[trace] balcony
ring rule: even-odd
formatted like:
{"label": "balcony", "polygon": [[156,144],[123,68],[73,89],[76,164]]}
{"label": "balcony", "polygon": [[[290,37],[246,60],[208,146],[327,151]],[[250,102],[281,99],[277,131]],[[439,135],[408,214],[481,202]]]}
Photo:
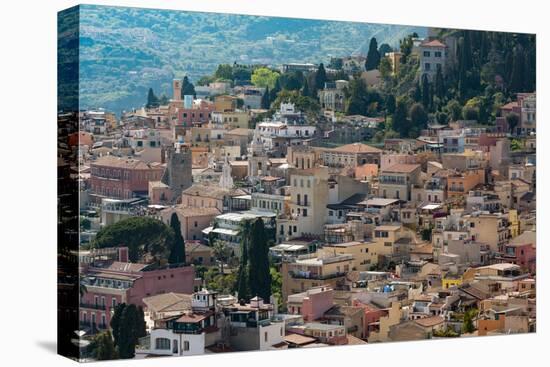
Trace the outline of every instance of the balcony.
{"label": "balcony", "polygon": [[81,302],[80,304],[80,308],[92,309],[97,310],[106,310],[106,306],[105,305],[88,303]]}
{"label": "balcony", "polygon": [[321,280],[325,280],[332,279],[345,276],[347,274],[344,272],[338,272],[324,275],[318,274],[314,274],[305,272],[297,271],[290,271],[289,273],[293,278],[298,279],[304,279]]}

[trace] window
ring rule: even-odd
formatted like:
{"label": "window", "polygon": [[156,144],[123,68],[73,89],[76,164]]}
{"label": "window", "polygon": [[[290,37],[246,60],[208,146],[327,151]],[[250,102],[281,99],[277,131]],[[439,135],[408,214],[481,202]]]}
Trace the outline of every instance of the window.
{"label": "window", "polygon": [[169,350],[170,348],[170,340],[166,338],[157,338],[155,341],[155,349],[162,350]]}
{"label": "window", "polygon": [[264,332],[264,342],[267,342],[268,340],[268,333],[266,332]]}
{"label": "window", "polygon": [[430,66],[431,67],[430,63],[425,63],[424,69],[427,71],[430,71],[431,70]]}
{"label": "window", "polygon": [[198,223],[196,220],[194,223],[194,227],[198,227]]}
{"label": "window", "polygon": [[303,209],[302,214],[303,217],[307,217],[307,209]]}
{"label": "window", "polygon": [[304,194],[304,206],[307,206],[308,204],[308,195],[306,194]]}
{"label": "window", "polygon": [[172,346],[173,344],[172,353],[177,354],[178,352],[178,341],[175,339],[173,339]]}
{"label": "window", "polygon": [[441,51],[436,51],[434,54],[435,57],[440,58],[442,57],[442,55]]}
{"label": "window", "polygon": [[424,51],[423,54],[424,57],[430,57],[430,52],[428,51]]}
{"label": "window", "polygon": [[190,345],[189,341],[184,341],[184,351],[189,351],[190,347]]}

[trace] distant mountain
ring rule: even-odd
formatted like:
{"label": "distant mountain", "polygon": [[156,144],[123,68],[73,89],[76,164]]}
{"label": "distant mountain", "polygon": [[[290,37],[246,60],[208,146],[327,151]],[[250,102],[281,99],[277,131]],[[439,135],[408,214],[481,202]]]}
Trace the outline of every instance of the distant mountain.
{"label": "distant mountain", "polygon": [[366,53],[365,47],[372,36],[376,37],[380,46],[383,42],[397,47],[398,40],[413,32],[417,32],[421,36],[426,34],[426,28],[419,27],[285,18],[131,8],[82,5],[80,9],[80,86],[81,108],[104,107],[118,113],[122,110],[144,105],[148,88],[153,87],[158,95],[164,93],[170,96],[170,87],[172,78],[187,75],[194,81],[213,72],[219,63],[262,63],[274,65],[290,62],[328,62],[331,56],[343,56],[355,53]]}

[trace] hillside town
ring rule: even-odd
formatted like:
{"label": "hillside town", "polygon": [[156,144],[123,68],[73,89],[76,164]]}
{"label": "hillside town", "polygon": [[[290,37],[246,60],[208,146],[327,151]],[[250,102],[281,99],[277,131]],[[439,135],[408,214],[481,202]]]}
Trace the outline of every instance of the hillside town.
{"label": "hillside town", "polygon": [[383,49],[372,40],[368,55],[333,57],[329,63],[291,63],[279,65],[220,65],[214,74],[194,83],[186,77],[173,79],[170,96],[150,90],[142,105],[123,113],[97,108],[78,111],[79,131],[69,136],[66,149],[79,151],[77,167],[60,160],[58,170],[70,170],[78,177],[80,208],[80,282],[79,321],[86,347],[82,353],[89,359],[136,358],[365,344],[400,341],[526,333],[536,331],[536,95],[524,57],[531,54],[514,49],[510,70],[492,75],[484,90],[471,74],[474,67],[485,79],[489,68],[465,64],[466,50],[473,49],[471,59],[480,58],[476,44],[491,49],[498,40],[472,33],[430,30],[424,39],[411,34],[399,47]]}

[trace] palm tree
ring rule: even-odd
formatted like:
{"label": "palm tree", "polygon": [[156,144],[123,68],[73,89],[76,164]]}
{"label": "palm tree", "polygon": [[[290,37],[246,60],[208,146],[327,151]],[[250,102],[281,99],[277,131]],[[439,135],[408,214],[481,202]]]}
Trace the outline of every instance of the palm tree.
{"label": "palm tree", "polygon": [[214,240],[213,246],[212,247],[214,251],[215,257],[219,260],[220,264],[220,270],[221,274],[224,274],[224,265],[229,259],[231,255],[231,250],[224,241],[218,240]]}

